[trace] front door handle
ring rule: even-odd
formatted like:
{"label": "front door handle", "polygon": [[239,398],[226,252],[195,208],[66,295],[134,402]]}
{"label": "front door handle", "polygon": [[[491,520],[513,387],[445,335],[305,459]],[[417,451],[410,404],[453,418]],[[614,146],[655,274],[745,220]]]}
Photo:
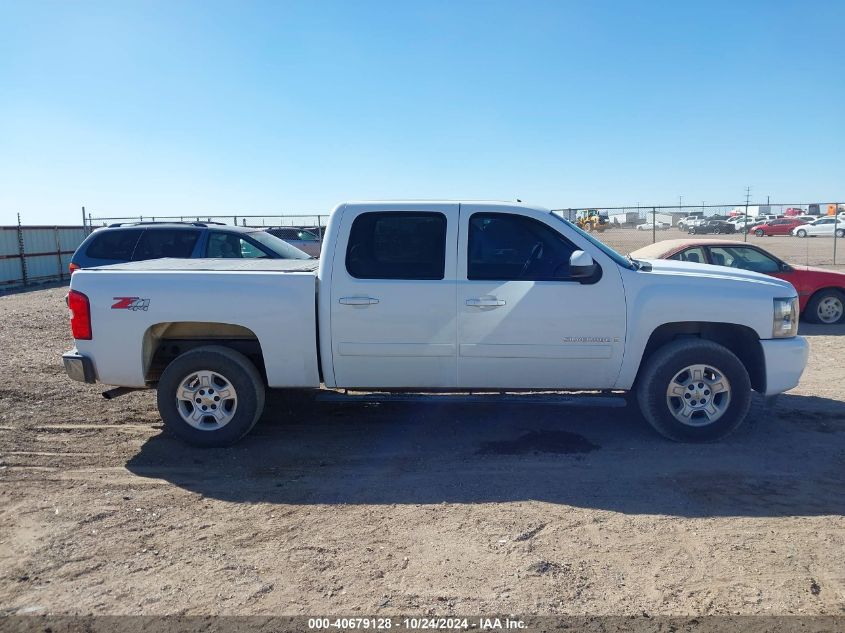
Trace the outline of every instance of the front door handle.
{"label": "front door handle", "polygon": [[476,298],[466,299],[466,305],[474,307],[494,307],[506,305],[506,301],[505,300],[492,297],[487,297],[483,298]]}
{"label": "front door handle", "polygon": [[380,302],[377,298],[357,296],[351,297],[342,297],[339,299],[339,303],[345,305],[349,305],[358,306],[378,304]]}

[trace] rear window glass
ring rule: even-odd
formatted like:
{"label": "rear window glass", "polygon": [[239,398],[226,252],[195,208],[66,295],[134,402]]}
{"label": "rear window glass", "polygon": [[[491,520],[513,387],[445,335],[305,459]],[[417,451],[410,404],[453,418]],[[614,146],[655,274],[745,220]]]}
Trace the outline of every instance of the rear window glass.
{"label": "rear window glass", "polygon": [[129,229],[125,230],[106,230],[94,236],[86,251],[87,256],[92,258],[122,260],[127,261],[131,259],[136,244],[143,230],[139,229]]}
{"label": "rear window glass", "polygon": [[174,230],[162,229],[147,229],[139,240],[134,252],[133,261],[163,258],[190,258],[199,235],[199,231],[178,229]]}
{"label": "rear window glass", "polygon": [[446,218],[442,213],[426,212],[373,212],[360,214],[354,221],[350,233],[346,256],[346,264],[349,274],[359,279],[401,279],[434,280],[443,279],[445,267],[445,243],[447,224]]}

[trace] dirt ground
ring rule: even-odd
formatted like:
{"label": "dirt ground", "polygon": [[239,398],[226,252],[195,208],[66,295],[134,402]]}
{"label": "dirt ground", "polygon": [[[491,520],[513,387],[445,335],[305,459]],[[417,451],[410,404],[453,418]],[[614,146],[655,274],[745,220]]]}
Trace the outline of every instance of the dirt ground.
{"label": "dirt ground", "polygon": [[845,606],[845,327],[801,327],[811,344],[810,365],[799,387],[768,411],[755,404],[751,422],[725,441],[710,445],[674,445],[652,433],[631,409],[593,410],[540,405],[496,406],[442,404],[320,404],[308,396],[273,395],[263,419],[249,437],[231,449],[200,450],[186,447],[163,431],[150,391],[107,401],[100,397],[101,387],[74,384],[63,375],[59,355],[71,345],[61,287],[0,297],[3,357],[0,363],[0,613],[109,614],[473,614],[843,614]]}

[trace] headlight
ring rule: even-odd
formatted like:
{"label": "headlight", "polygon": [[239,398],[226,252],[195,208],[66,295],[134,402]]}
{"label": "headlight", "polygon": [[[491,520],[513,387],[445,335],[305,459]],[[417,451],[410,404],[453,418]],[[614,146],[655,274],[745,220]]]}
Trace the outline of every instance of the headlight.
{"label": "headlight", "polygon": [[772,337],[777,338],[793,337],[797,334],[798,324],[798,297],[792,297],[790,298],[775,298],[773,309],[773,330]]}

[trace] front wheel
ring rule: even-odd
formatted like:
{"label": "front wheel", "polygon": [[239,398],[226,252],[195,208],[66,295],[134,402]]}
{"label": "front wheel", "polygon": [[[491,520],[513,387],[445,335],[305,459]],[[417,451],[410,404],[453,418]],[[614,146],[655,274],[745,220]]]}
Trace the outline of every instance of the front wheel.
{"label": "front wheel", "polygon": [[763,230],[759,229],[755,231],[755,235],[758,237],[762,237],[766,234],[765,233]]}
{"label": "front wheel", "polygon": [[842,238],[845,237],[845,229],[837,229],[836,231],[836,235],[838,238]]}
{"label": "front wheel", "polygon": [[801,238],[805,238],[807,235],[807,234],[806,230],[802,229],[796,232],[796,235]]}
{"label": "front wheel", "polygon": [[686,442],[705,442],[720,439],[735,430],[746,418],[751,402],[751,384],[747,371],[741,361],[728,349],[711,341],[699,339],[683,339],[665,345],[647,359],[638,379],[637,398],[643,416],[659,433],[672,440]]}
{"label": "front wheel", "polygon": [[240,439],[253,428],[264,408],[265,392],[263,379],[253,364],[245,355],[226,347],[209,345],[196,348],[179,356],[166,367],[158,383],[157,400],[159,411],[167,429],[190,444],[206,447],[228,446]]}
{"label": "front wheel", "polygon": [[688,235],[689,234],[693,235],[696,234],[696,230],[695,227],[690,227],[688,231]]}
{"label": "front wheel", "polygon": [[810,322],[828,325],[838,324],[845,321],[845,293],[836,289],[831,288],[817,292],[809,301],[804,313],[804,317]]}

